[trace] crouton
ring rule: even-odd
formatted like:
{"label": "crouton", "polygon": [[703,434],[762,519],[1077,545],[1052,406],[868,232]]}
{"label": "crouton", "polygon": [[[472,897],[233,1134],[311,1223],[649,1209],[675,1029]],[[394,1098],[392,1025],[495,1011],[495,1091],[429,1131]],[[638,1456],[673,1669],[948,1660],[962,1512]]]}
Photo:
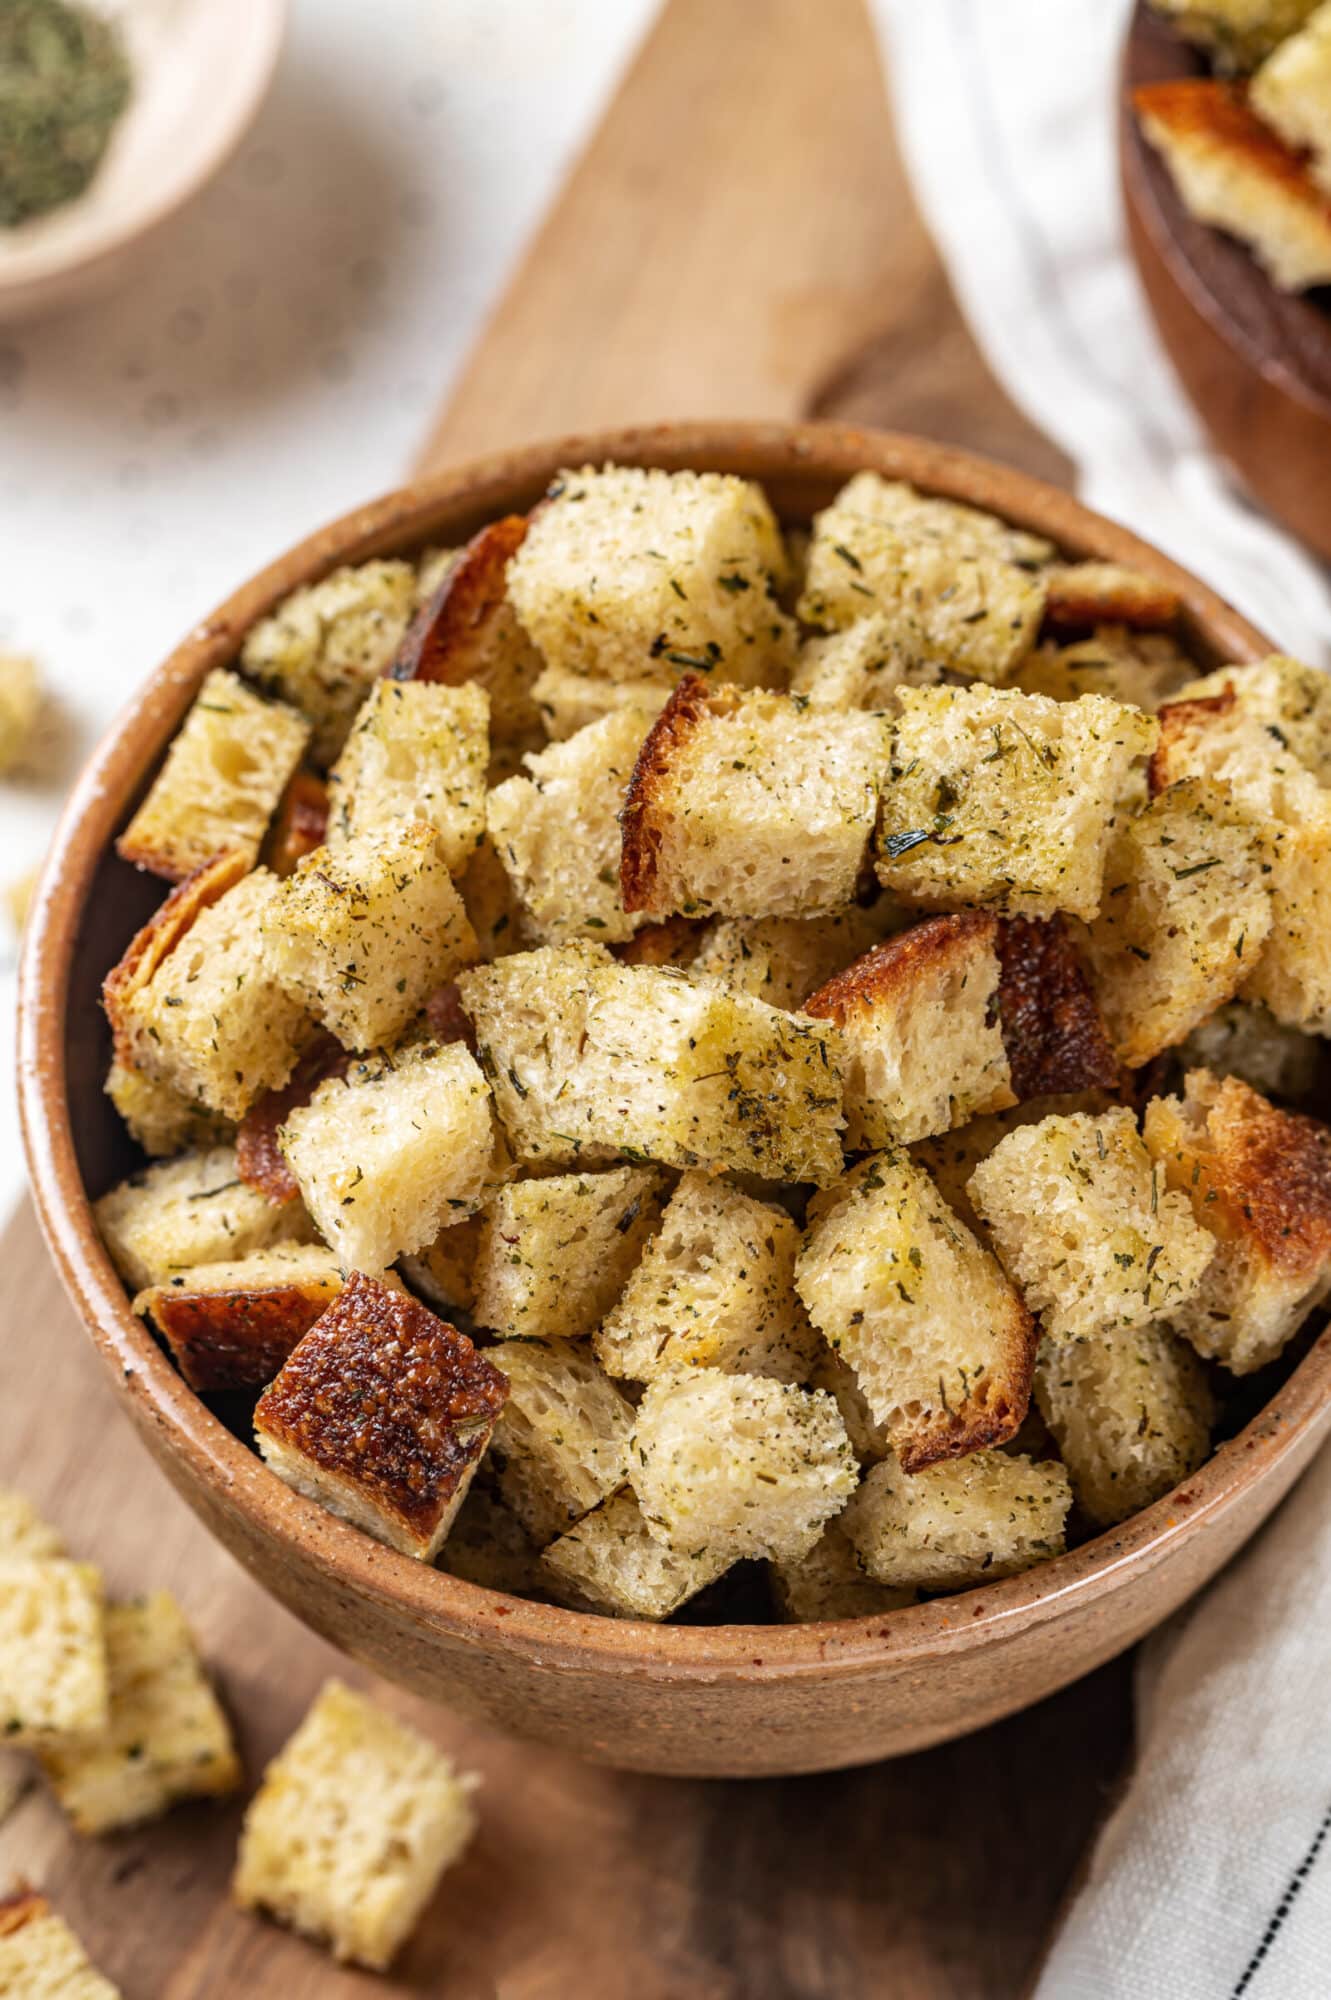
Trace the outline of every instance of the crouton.
{"label": "crouton", "polygon": [[397,821],[353,835],[335,847],[316,850],[280,885],[263,913],[261,925],[265,965],[284,992],[312,1014],[349,1049],[363,1051],[392,1041],[422,1006],[429,992],[478,955],[479,945],[450,876],[435,828],[422,821]]}
{"label": "crouton", "polygon": [[469,1313],[474,1305],[476,1293],[475,1267],[483,1225],[482,1215],[478,1214],[460,1222],[446,1225],[432,1242],[399,1259],[401,1271],[408,1284],[434,1308]]}
{"label": "crouton", "polygon": [[[1115,635],[1115,643],[1130,647],[1138,633],[1165,633],[1176,624],[1181,608],[1178,592],[1171,586],[1111,561],[1088,561],[1072,563],[1051,563],[1041,574],[1047,591],[1042,629],[1047,634],[1098,633],[1101,628]],[[1180,661],[1185,656],[1173,649]]]}
{"label": "crouton", "polygon": [[833,1399],[826,1394],[767,1378],[704,1367],[658,1376],[648,1386],[638,1410],[633,1442],[633,1484],[651,1535],[676,1553],[706,1551],[715,1557],[796,1560],[808,1554],[826,1522],[843,1509],[859,1477],[854,1453]]}
{"label": "crouton", "polygon": [[357,1271],[302,1340],[259,1399],[254,1418],[256,1442],[265,1460],[287,1484],[404,1554],[429,1562],[441,1547],[486,1447],[508,1392],[505,1378],[471,1341],[404,1292]]}
{"label": "crouton", "polygon": [[437,566],[438,573],[390,669],[393,679],[459,687],[469,684],[486,695],[495,740],[508,740],[537,728],[540,717],[532,693],[543,662],[518,621],[505,588],[509,562],[526,537],[528,523],[523,516],[509,515],[481,529],[462,550]]}
{"label": "crouton", "polygon": [[546,1587],[539,1559],[540,1553],[517,1518],[492,1489],[478,1483],[473,1483],[450,1529],[448,1537],[436,1560],[436,1568],[485,1589],[516,1595],[544,1595]]}
{"label": "crouton", "polygon": [[281,1128],[294,1110],[308,1103],[317,1087],[331,1076],[344,1077],[355,1059],[331,1035],[319,1032],[309,1044],[283,1088],[263,1093],[248,1109],[235,1133],[236,1169],[242,1181],[277,1205],[296,1199],[300,1189],[279,1144]]}
{"label": "crouton", "polygon": [[570,1339],[591,1334],[618,1297],[660,1215],[663,1177],[658,1170],[629,1166],[594,1174],[563,1175],[511,1183],[492,1198],[485,1211],[474,1269],[474,1316],[479,1324],[507,1338]]}
{"label": "crouton", "polygon": [[95,1735],[105,1730],[110,1715],[101,1575],[92,1565],[59,1559],[7,1559],[0,1570],[0,1733],[12,1748],[45,1749],[66,1740]]}
{"label": "crouton", "polygon": [[1096,695],[1065,703],[1010,690],[973,687],[901,690],[902,715],[883,789],[876,872],[886,887],[919,905],[983,905],[1034,918],[1064,912],[1090,918],[1098,911],[1114,812],[1136,760],[1152,752],[1157,725],[1138,711]]}
{"label": "crouton", "polygon": [[10,772],[23,758],[31,743],[44,698],[41,676],[33,658],[0,650],[0,773]]}
{"label": "crouton", "polygon": [[791,695],[819,708],[896,713],[895,691],[902,685],[923,686],[938,684],[944,669],[901,613],[890,615],[872,614],[829,634],[805,640],[790,685]]}
{"label": "crouton", "polygon": [[358,713],[348,740],[329,775],[329,844],[337,848],[350,837],[388,828],[394,821],[424,821],[435,829],[445,864],[453,875],[460,874],[482,838],[485,825],[486,774],[489,758],[488,699],[483,690],[470,684],[455,688],[428,683],[382,680],[375,685]]}
{"label": "crouton", "polygon": [[1265,945],[1243,984],[1244,996],[1261,1001],[1285,1024],[1322,1033],[1331,1030],[1331,956],[1326,941],[1331,932],[1331,797],[1277,736],[1246,708],[1233,685],[1218,694],[1170,703],[1160,713],[1161,739],[1151,763],[1151,789],[1156,794],[1186,777],[1202,777],[1229,791],[1231,809],[1248,816],[1270,848],[1267,881],[1271,890],[1272,920]]}
{"label": "crouton", "polygon": [[1143,135],[1161,156],[1184,206],[1199,221],[1219,228],[1246,245],[1280,291],[1299,292],[1331,281],[1331,196],[1312,179],[1302,156],[1260,120],[1242,92],[1219,79],[1187,78],[1144,85],[1132,91],[1132,99]]}
{"label": "crouton", "polygon": [[277,1207],[240,1181],[234,1147],[224,1145],[159,1163],[122,1182],[94,1203],[93,1211],[101,1237],[123,1281],[135,1294],[203,1264],[227,1262],[282,1244],[308,1243],[314,1234],[309,1216],[299,1202]]}
{"label": "crouton", "polygon": [[906,623],[913,646],[948,669],[992,683],[1005,682],[1035,640],[1044,606],[1044,585],[1030,569],[1052,553],[1051,545],[976,510],[924,497],[868,471],[857,474],[828,508],[816,516],[799,616],[820,628],[844,628],[874,612]]}
{"label": "crouton", "polygon": [[639,711],[626,708],[525,759],[529,776],[514,776],[491,791],[485,804],[488,832],[509,875],[528,936],[541,943],[558,944],[585,937],[608,943],[628,939],[644,919],[626,914],[620,892],[620,814],[647,723]]}
{"label": "crouton", "polygon": [[276,1759],[270,1764],[245,1816],[232,1892],[242,1907],[263,1909],[288,1926],[328,1944],[336,1958],[383,1972],[414,1928],[444,1871],[461,1857],[475,1833],[476,1819],[470,1796],[478,1780],[457,1773],[451,1763],[415,1731],[335,1679],[329,1681]]}
{"label": "crouton", "polygon": [[806,1380],[817,1345],[794,1291],[794,1269],[800,1231],[785,1212],[700,1173],[685,1174],[667,1205],[661,1223],[593,1338],[596,1355],[611,1376],[643,1382],[677,1368],[701,1366],[792,1381]]}
{"label": "crouton", "polygon": [[1005,1441],[1017,1431],[1028,1409],[1035,1342],[1031,1316],[992,1255],[959,1222],[923,1168],[902,1152],[876,1154],[811,1204],[809,1228],[796,1267],[796,1286],[815,1326],[852,1369],[874,1420],[881,1424],[906,1471]]}
{"label": "crouton", "polygon": [[[1286,751],[1324,785],[1331,784],[1331,675],[1286,656],[1275,655],[1249,665],[1226,666],[1202,678],[1191,680],[1177,692],[1178,702],[1205,701],[1231,693],[1238,716],[1247,717],[1266,731],[1276,752]],[[1256,742],[1250,731],[1233,745],[1234,754],[1242,756],[1242,742]],[[1181,720],[1186,729],[1205,719],[1205,711],[1190,724],[1185,709]],[[1221,718],[1229,710],[1211,711]]]}
{"label": "crouton", "polygon": [[62,1557],[65,1552],[63,1541],[58,1531],[44,1520],[28,1498],[17,1490],[0,1486],[0,1564],[12,1561],[34,1561]]}
{"label": "crouton", "polygon": [[1249,814],[1232,806],[1224,789],[1203,779],[1188,779],[1170,787],[1121,827],[1110,851],[1100,914],[1083,936],[1102,1007],[1120,1060],[1135,1069],[1184,1037],[1237,990],[1259,958],[1271,925],[1270,842]]}
{"label": "crouton", "polygon": [[871,1464],[888,1455],[892,1448],[886,1427],[875,1419],[853,1368],[831,1346],[821,1345],[809,1377],[809,1385],[833,1395],[857,1459],[863,1465]]}
{"label": "crouton", "polygon": [[984,1242],[989,1242],[989,1227],[973,1206],[966,1188],[973,1170],[1011,1131],[1037,1124],[1049,1116],[1082,1113],[1095,1116],[1122,1103],[1117,1096],[1103,1089],[1079,1092],[1042,1094],[1001,1112],[973,1118],[964,1126],[910,1144],[909,1154],[927,1170],[957,1217]]}
{"label": "crouton", "polygon": [[1001,1261],[1052,1339],[1141,1326],[1177,1311],[1197,1289],[1216,1249],[1212,1235],[1195,1221],[1186,1195],[1168,1191],[1165,1171],[1144,1145],[1131,1112],[1119,1107],[1096,1117],[1086,1114],[1054,1115],[1008,1134],[976,1168],[967,1186],[970,1199],[990,1228]]}
{"label": "crouton", "polygon": [[271,1381],[300,1340],[342,1289],[342,1275],[335,1254],[319,1245],[279,1246],[234,1261],[199,1265],[135,1296],[133,1310],[150,1319],[167,1342],[185,1380],[200,1393],[262,1386]]}
{"label": "crouton", "polygon": [[371,685],[391,665],[407,630],[414,606],[416,580],[410,564],[395,560],[377,560],[337,570],[318,583],[298,589],[248,633],[241,652],[243,671],[301,711],[315,728],[310,752],[320,768],[332,764]]}
{"label": "crouton", "polygon": [[109,1680],[109,1723],[100,1736],[45,1752],[41,1762],[57,1800],[81,1835],[98,1835],[156,1818],[182,1799],[223,1795],[241,1786],[243,1774],[223,1712],[201,1666],[190,1631],[174,1599],[166,1591],[106,1608],[105,1633]]}
{"label": "crouton", "polygon": [[1150,0],[1154,11],[1172,20],[1186,39],[1207,51],[1218,67],[1227,73],[1241,73],[1252,69],[1287,37],[1295,33],[1318,5],[1318,0]]}
{"label": "crouton", "polygon": [[431,546],[418,555],[416,567],[415,602],[418,610],[423,609],[433,599],[461,554],[461,550],[455,547]]}
{"label": "crouton", "polygon": [[1235,1075],[1265,1096],[1297,1106],[1321,1090],[1328,1069],[1328,1052],[1324,1041],[1277,1022],[1264,1007],[1252,1002],[1236,1001],[1223,1007],[1196,1028],[1178,1048],[1177,1056],[1183,1070],[1205,1068],[1219,1078]]}
{"label": "crouton", "polygon": [[1217,1079],[1204,1070],[1189,1073],[1182,1096],[1156,1099],[1146,1108],[1145,1141],[1170,1187],[1178,1190],[1219,1245],[1213,1262],[1196,1293],[1166,1309],[1169,1323],[1202,1353],[1220,1360],[1235,1374],[1247,1374],[1275,1357],[1331,1290],[1331,1131],[1312,1118],[1278,1109],[1237,1077]]}
{"label": "crouton", "polygon": [[1331,195],[1331,5],[1322,0],[1300,29],[1272,51],[1251,80],[1249,100],[1256,113],[1294,150],[1308,155],[1311,178]]}
{"label": "crouton", "polygon": [[310,723],[284,702],[266,700],[227,669],[215,669],[206,676],[194,703],[173,740],[152,788],[115,844],[119,856],[172,882],[182,881],[218,853],[230,849],[243,853],[249,866],[256,862],[268,825],[310,739]]}
{"label": "crouton", "polygon": [[127,991],[116,987],[130,954],[109,977],[103,991],[120,1061],[227,1119],[238,1120],[260,1094],[285,1084],[313,1030],[300,999],[284,990],[270,971],[260,940],[261,929],[286,887],[266,870],[257,868],[201,910],[147,978]]}
{"label": "crouton", "polygon": [[1124,625],[1097,625],[1091,636],[1065,644],[1047,641],[1028,655],[1014,676],[1012,685],[1023,693],[1042,695],[1060,701],[1073,701],[1083,695],[1098,694],[1151,713],[1179,692],[1196,669],[1176,641],[1159,633],[1134,631]]}
{"label": "crouton", "polygon": [[695,978],[710,979],[788,1011],[801,1010],[808,996],[906,920],[891,898],[884,895],[868,910],[853,904],[820,918],[716,919],[704,931],[694,953],[687,960]]}
{"label": "crouton", "polygon": [[1111,1085],[1118,1072],[1088,981],[1060,920],[1043,923],[970,912],[925,920],[880,944],[809,997],[804,1011],[835,1023],[844,1041],[847,1141],[853,1150],[910,1142],[964,1124],[974,1116],[1011,1106],[1022,1096]]}
{"label": "crouton", "polygon": [[607,1499],[558,1539],[542,1554],[541,1569],[547,1589],[561,1602],[617,1617],[651,1621],[665,1620],[730,1567],[730,1557],[705,1549],[678,1553],[652,1537],[635,1496],[625,1490]]}
{"label": "crouton", "polygon": [[1038,1406],[1055,1439],[1081,1510],[1099,1527],[1112,1526],[1155,1501],[1199,1467],[1208,1454],[1214,1406],[1203,1368],[1192,1349],[1165,1329],[1149,1325],[1129,1331],[1117,1330],[1042,1346],[1036,1365],[1035,1392]]}
{"label": "crouton", "polygon": [[329,810],[328,788],[323,778],[303,765],[293,773],[278,802],[263,850],[263,863],[282,879],[291,874],[302,859],[326,842]]}
{"label": "crouton", "polygon": [[1065,1523],[1072,1497],[1067,1472],[1058,1461],[1037,1461],[996,1451],[979,1451],[910,1476],[892,1457],[871,1468],[845,1513],[844,1526],[871,1577],[890,1588],[952,1591],[1014,1575],[1064,1551]]}
{"label": "crouton", "polygon": [[215,857],[172,890],[147,923],[139,929],[103,982],[102,1003],[111,1029],[116,1063],[133,1069],[132,1055],[137,1035],[131,1011],[200,915],[215,904],[248,874],[245,859],[239,852],[227,851]]}
{"label": "crouton", "polygon": [[608,715],[629,710],[641,716],[643,734],[669,698],[676,681],[651,674],[619,682],[602,675],[593,676],[549,666],[538,677],[533,693],[546,735],[552,741],[564,741],[592,723],[604,720]]}
{"label": "crouton", "polygon": [[413,1253],[432,1243],[447,1222],[461,1220],[481,1206],[504,1173],[498,1157],[489,1089],[475,1060],[461,1042],[439,1047],[424,1042],[390,1056],[370,1057],[354,1065],[345,1077],[331,1077],[318,1087],[307,1104],[292,1111],[279,1139],[308,1211],[345,1268],[379,1273],[404,1253]]}
{"label": "crouton", "polygon": [[799,1560],[771,1563],[769,1574],[778,1611],[786,1622],[817,1622],[882,1615],[913,1603],[914,1591],[887,1588],[870,1577],[839,1519],[830,1521],[809,1553]]}
{"label": "crouton", "polygon": [[776,1179],[826,1181],[840,1173],[840,1079],[833,1033],[741,994],[697,983],[671,968],[619,966],[597,947],[579,945],[518,955],[464,974],[458,984],[476,1029],[480,1061],[492,1083],[497,1108],[519,1160],[593,1164],[619,1152],[682,1167],[702,1165]]}
{"label": "crouton", "polygon": [[878,786],[888,757],[890,737],[882,718],[806,707],[783,695],[709,686],[700,675],[687,675],[681,682],[642,745],[623,809],[621,887],[625,909],[659,917],[672,913],[808,917],[825,914],[852,902],[877,813]]}
{"label": "crouton", "polygon": [[549,666],[622,681],[692,669],[748,685],[782,679],[793,653],[794,627],[771,593],[784,579],[786,559],[779,528],[759,486],[729,475],[610,467],[561,473],[508,570],[508,592],[520,620]]}
{"label": "crouton", "polygon": [[524,1340],[501,1342],[486,1354],[507,1380],[510,1393],[496,1425],[491,1452],[502,1497],[540,1547],[549,1544],[625,1482],[635,1412],[582,1345],[564,1341],[538,1342]]}
{"label": "crouton", "polygon": [[151,1158],[167,1158],[187,1149],[225,1142],[234,1132],[229,1122],[170,1087],[120,1062],[112,1062],[103,1088],[134,1139]]}
{"label": "crouton", "polygon": [[122,2000],[119,1990],[93,1967],[78,1939],[42,1895],[22,1887],[0,1902],[0,1994],[15,2000]]}

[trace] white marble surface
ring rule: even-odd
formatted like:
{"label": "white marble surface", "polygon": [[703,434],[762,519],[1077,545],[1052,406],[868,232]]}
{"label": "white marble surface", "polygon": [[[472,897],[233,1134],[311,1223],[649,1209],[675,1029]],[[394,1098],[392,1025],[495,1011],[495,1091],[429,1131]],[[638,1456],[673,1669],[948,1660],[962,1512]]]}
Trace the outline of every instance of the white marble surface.
{"label": "white marble surface", "polygon": [[[330,516],[395,483],[523,245],[654,11],[654,0],[298,0],[272,93],[238,156],[156,243],[132,287],[69,318],[0,333],[0,643],[38,656],[54,696],[35,770],[0,782],[0,877],[12,880],[39,861],[66,786],[107,721],[187,628],[252,570]],[[15,946],[7,937],[0,972],[0,1198],[12,1199],[22,1182],[11,1078]]]}

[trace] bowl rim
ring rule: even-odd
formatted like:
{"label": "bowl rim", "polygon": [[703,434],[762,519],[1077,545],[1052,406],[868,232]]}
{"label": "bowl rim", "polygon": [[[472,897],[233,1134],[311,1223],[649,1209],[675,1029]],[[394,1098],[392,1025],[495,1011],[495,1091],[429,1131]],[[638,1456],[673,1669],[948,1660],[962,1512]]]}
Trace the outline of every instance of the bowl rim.
{"label": "bowl rim", "polygon": [[240,1514],[249,1541],[281,1541],[327,1584],[377,1600],[403,1618],[465,1643],[523,1657],[529,1664],[684,1682],[863,1674],[1015,1639],[1158,1566],[1205,1523],[1224,1515],[1285,1457],[1331,1426],[1331,1326],[1322,1331],[1273,1399],[1177,1489],[1117,1527],[1019,1576],[880,1616],[790,1626],[656,1625],[584,1613],[491,1591],[395,1552],[293,1491],[191,1391],[139,1319],[99,1239],[75,1159],[64,1056],[66,997],[81,913],[94,872],[144,775],[156,762],[206,670],[232,657],[243,630],[290,589],[349,561],[423,547],[442,518],[470,515],[477,523],[538,494],[560,467],[603,461],[740,470],[768,482],[814,474],[837,482],[866,467],[996,511],[1055,540],[1066,553],[1134,564],[1178,589],[1192,634],[1237,661],[1277,650],[1219,596],[1149,545],[1050,485],[967,452],[907,436],[834,424],[697,422],[602,430],[492,454],[392,491],[315,531],[241,586],[156,669],[109,727],[68,798],[34,894],[19,970],[18,1085],[24,1144],[39,1220],[69,1295],[152,1450],[194,1505],[197,1488],[208,1489],[211,1507]]}

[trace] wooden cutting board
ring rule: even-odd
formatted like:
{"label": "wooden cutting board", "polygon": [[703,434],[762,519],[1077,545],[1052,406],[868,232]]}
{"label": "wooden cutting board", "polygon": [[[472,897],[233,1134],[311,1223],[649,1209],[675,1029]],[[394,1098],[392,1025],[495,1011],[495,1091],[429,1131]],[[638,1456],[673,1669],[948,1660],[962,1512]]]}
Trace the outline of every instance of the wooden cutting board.
{"label": "wooden cutting board", "polygon": [[[98,1843],[76,1841],[38,1788],[0,1830],[0,1888],[18,1872],[43,1883],[129,2000],[340,2000],[353,1994],[435,1994],[463,2000],[844,2000],[1007,2000],[1026,1989],[1057,1907],[1127,1753],[1130,1722],[1123,1662],[1025,1715],[955,1745],[854,1773],[781,1782],[685,1783],[604,1772],[500,1738],[382,1688],[381,1695],[484,1777],[481,1834],[390,1979],[337,1971],[314,1949],[230,1908],[226,1891],[241,1808],[186,1808],[153,1828]],[[855,418],[970,444],[1057,479],[1067,468],[1003,397],[971,342],[914,208],[893,145],[875,46],[859,0],[671,0],[473,355],[420,460],[426,466],[513,441],[604,423],[716,414]],[[328,1672],[367,1682],[269,1600],[204,1533],[137,1445],[62,1294],[26,1207],[0,1248],[7,1362],[0,1408],[0,1478],[27,1489],[120,1592],[165,1585],[179,1593],[234,1714],[253,1775],[287,1734]]]}

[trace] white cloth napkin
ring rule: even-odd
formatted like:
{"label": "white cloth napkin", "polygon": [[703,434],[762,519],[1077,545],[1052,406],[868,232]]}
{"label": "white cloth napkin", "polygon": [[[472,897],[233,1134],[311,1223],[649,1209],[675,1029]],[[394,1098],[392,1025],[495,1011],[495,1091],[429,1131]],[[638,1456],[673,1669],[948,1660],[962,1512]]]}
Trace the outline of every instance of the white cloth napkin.
{"label": "white cloth napkin", "polygon": [[[918,195],[972,329],[1009,395],[1076,463],[1080,496],[1135,528],[1213,584],[1291,653],[1331,666],[1331,593],[1326,572],[1250,506],[1208,448],[1155,340],[1125,245],[1115,165],[1116,75],[1129,0],[877,0],[896,118]],[[1276,1519],[1215,1587],[1144,1647],[1138,1671],[1138,1751],[1134,1777],[1107,1827],[1044,1970],[1035,2000],[1323,2000],[1331,1994],[1331,1456],[1324,1454]]]}

